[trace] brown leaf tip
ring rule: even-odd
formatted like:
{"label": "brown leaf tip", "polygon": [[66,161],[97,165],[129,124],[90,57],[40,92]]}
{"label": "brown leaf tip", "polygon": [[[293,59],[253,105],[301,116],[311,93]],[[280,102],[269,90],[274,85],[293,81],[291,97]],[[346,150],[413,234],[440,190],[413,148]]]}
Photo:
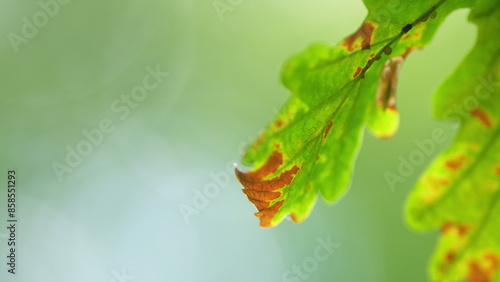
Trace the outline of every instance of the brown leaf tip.
{"label": "brown leaf tip", "polygon": [[279,210],[283,204],[284,200],[282,200],[263,210],[256,213],[255,214],[260,220],[260,226],[263,228],[268,228],[273,227],[272,220],[275,215]]}
{"label": "brown leaf tip", "polygon": [[259,211],[255,215],[260,218],[260,223],[261,227],[272,227],[271,221],[282,205],[284,200],[278,201],[271,205],[271,202],[275,201],[281,196],[281,192],[279,190],[286,186],[290,185],[295,175],[298,172],[299,168],[296,164],[291,168],[283,172],[278,176],[271,179],[267,179],[268,176],[276,173],[283,163],[283,154],[275,149],[270,155],[264,164],[258,169],[244,173],[236,169],[235,173],[239,181],[244,187],[243,191],[247,196],[250,202],[254,204]]}

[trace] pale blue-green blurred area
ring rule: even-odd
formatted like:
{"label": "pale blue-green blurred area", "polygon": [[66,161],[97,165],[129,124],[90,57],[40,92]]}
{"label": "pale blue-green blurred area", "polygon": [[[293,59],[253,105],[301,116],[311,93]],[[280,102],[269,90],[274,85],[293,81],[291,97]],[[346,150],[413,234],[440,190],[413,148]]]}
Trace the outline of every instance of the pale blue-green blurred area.
{"label": "pale blue-green blurred area", "polygon": [[[2,0],[1,5],[1,97],[0,116],[2,132],[0,174],[4,188],[7,169],[16,169],[18,178],[17,275],[7,274],[6,263],[7,248],[5,227],[0,228],[0,281],[282,281],[283,274],[313,255],[319,240],[329,238],[341,246],[306,277],[308,281],[427,281],[426,269],[436,238],[435,233],[418,234],[406,227],[402,214],[404,201],[413,184],[432,157],[427,158],[405,182],[390,188],[383,175],[387,171],[396,172],[400,161],[417,148],[413,141],[431,137],[432,130],[442,127],[451,141],[454,131],[451,124],[434,121],[430,115],[430,94],[473,44],[475,29],[465,21],[467,11],[454,13],[440,30],[436,39],[426,50],[413,52],[402,69],[398,94],[402,123],[399,133],[391,140],[377,140],[368,133],[358,159],[351,189],[337,205],[328,205],[319,199],[310,217],[300,225],[286,221],[277,227],[266,230],[259,228],[254,208],[244,195],[228,166],[239,160],[241,150],[272,117],[289,95],[279,82],[278,73],[284,60],[314,41],[336,42],[357,28],[366,14],[361,1],[293,0],[241,1],[220,18],[211,1],[162,0],[142,1],[72,1],[59,7],[59,11],[25,44],[19,44],[17,54],[8,38],[8,33],[22,34],[23,17],[30,19],[42,9],[37,2],[18,2]],[[60,182],[51,164],[55,162],[65,163],[68,145],[74,149],[86,138],[81,131],[97,129],[101,120],[109,118],[115,128],[70,172],[64,173]],[[142,83],[149,66],[170,74],[123,118],[112,110],[112,103]],[[185,205],[192,206],[198,192],[214,183],[213,174],[228,180],[196,214],[184,217],[179,208]],[[0,227],[6,224],[6,200],[4,191],[0,199]],[[447,145],[439,144],[433,156]]]}

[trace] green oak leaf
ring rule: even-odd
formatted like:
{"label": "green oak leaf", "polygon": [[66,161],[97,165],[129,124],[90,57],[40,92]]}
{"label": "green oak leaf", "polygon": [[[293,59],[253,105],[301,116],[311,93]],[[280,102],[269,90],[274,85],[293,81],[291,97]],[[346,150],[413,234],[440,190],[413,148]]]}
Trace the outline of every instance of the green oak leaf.
{"label": "green oak leaf", "polygon": [[469,16],[469,20],[477,25],[478,31],[477,40],[472,50],[455,70],[437,90],[434,96],[434,113],[437,118],[460,121],[460,129],[451,146],[434,161],[423,175],[410,195],[406,207],[406,217],[411,226],[420,230],[427,230],[441,227],[440,239],[430,267],[431,275],[435,281],[461,281],[465,278],[473,282],[500,281],[499,265],[500,261],[500,92],[500,0],[479,0]]}
{"label": "green oak leaf", "polygon": [[475,0],[445,0],[397,1],[365,0],[369,13],[358,31],[346,38],[337,45],[315,44],[287,61],[282,70],[282,82],[291,91],[291,97],[279,112],[274,120],[248,149],[243,158],[243,163],[251,168],[247,173],[236,169],[236,175],[244,187],[243,191],[259,210],[256,214],[262,227],[271,227],[277,225],[288,215],[296,222],[304,220],[310,213],[319,192],[327,202],[334,202],[342,196],[349,186],[354,159],[360,145],[365,125],[377,136],[385,138],[395,133],[398,125],[398,116],[395,106],[395,90],[398,71],[407,55],[415,49],[424,47],[432,38],[441,23],[449,13],[460,8],[471,7]]}

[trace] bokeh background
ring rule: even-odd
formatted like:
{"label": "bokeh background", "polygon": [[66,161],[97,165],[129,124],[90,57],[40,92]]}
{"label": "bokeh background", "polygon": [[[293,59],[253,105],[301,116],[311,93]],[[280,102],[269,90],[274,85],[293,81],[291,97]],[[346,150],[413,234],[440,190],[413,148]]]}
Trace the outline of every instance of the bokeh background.
{"label": "bokeh background", "polygon": [[[259,229],[254,206],[247,200],[227,166],[239,160],[242,149],[273,116],[289,95],[279,82],[279,71],[285,59],[315,41],[335,43],[358,28],[367,11],[360,1],[331,1],[325,0],[221,1],[232,8],[222,14],[218,13],[212,0],[99,1],[95,0],[56,2],[58,9],[38,28],[20,43],[12,44],[12,33],[22,36],[26,20],[44,22],[42,6],[36,1],[13,1],[1,0],[0,80],[1,84],[0,121],[2,132],[0,152],[0,281],[283,281],[283,274],[312,257],[320,239],[330,240],[340,245],[326,260],[318,263],[306,278],[291,281],[353,281],[408,282],[427,281],[427,266],[438,232],[416,233],[406,226],[402,213],[405,200],[413,184],[433,156],[417,167],[413,174],[391,189],[384,178],[384,171],[396,172],[401,156],[405,158],[417,148],[414,141],[429,138],[434,128],[442,128],[451,141],[454,134],[453,124],[432,120],[430,103],[432,92],[472,46],[475,36],[475,27],[466,22],[467,11],[457,11],[448,18],[432,43],[423,51],[414,51],[403,66],[398,87],[398,104],[402,117],[402,125],[397,135],[389,140],[378,140],[367,133],[357,161],[351,189],[339,203],[330,206],[319,199],[310,217],[300,225],[287,221],[272,229]],[[6,176],[9,169],[16,169],[18,181],[17,275],[7,274]],[[81,131],[98,129],[102,119],[110,119],[114,127],[78,164],[59,179],[53,168],[54,161],[64,164],[69,147],[74,149],[86,138]],[[170,74],[123,118],[111,106],[143,82],[149,67]],[[213,191],[205,202],[199,200],[199,192],[211,185]],[[193,201],[198,201],[196,210],[189,216],[183,215],[182,208],[193,207]],[[225,181],[215,189],[213,175]],[[434,156],[448,144],[439,144]]]}

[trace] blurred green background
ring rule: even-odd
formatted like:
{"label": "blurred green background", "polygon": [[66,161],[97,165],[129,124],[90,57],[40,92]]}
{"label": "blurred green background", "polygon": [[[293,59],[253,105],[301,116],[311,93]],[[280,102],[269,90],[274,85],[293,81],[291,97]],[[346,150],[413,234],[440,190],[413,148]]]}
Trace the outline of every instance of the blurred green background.
{"label": "blurred green background", "polygon": [[[431,137],[432,130],[441,127],[452,140],[453,124],[434,121],[430,113],[430,99],[432,92],[472,46],[476,29],[466,21],[467,11],[458,11],[450,16],[426,50],[413,52],[403,66],[398,88],[398,104],[402,117],[401,131],[391,140],[377,140],[367,132],[356,166],[351,189],[338,204],[328,205],[319,199],[310,217],[300,225],[287,221],[272,229],[259,229],[254,206],[247,200],[227,166],[239,160],[241,150],[273,116],[289,95],[279,82],[278,76],[283,60],[315,41],[335,43],[358,28],[366,13],[362,1],[292,0],[258,1],[220,1],[233,6],[222,14],[217,12],[213,1],[165,0],[137,1],[60,1],[23,2],[2,0],[1,5],[1,116],[0,179],[6,189],[7,170],[16,168],[18,180],[17,275],[7,274],[6,190],[2,188],[0,199],[0,281],[283,281],[284,276],[293,281],[428,281],[426,268],[436,240],[436,233],[415,233],[404,224],[402,209],[408,192],[431,158],[425,160],[406,181],[391,189],[384,178],[384,171],[396,172],[401,156],[406,157],[417,148],[413,141]],[[127,105],[128,115],[117,111],[116,106],[125,106],[121,95],[130,95],[149,74],[147,67],[169,73],[153,89],[141,94],[141,101]],[[296,265],[308,264],[319,244],[318,240],[330,240],[340,245],[326,260],[311,265],[303,277],[286,274]],[[64,165],[69,151],[79,149],[89,153],[58,176],[53,167],[55,162]],[[104,119],[115,128],[89,147],[83,131],[96,132]],[[198,192],[211,185],[212,192],[206,201],[200,200]],[[198,200],[196,211],[188,217],[181,212]],[[30,31],[25,20],[40,24]],[[214,173],[224,183],[214,186]],[[45,10],[40,3],[53,3]]]}

